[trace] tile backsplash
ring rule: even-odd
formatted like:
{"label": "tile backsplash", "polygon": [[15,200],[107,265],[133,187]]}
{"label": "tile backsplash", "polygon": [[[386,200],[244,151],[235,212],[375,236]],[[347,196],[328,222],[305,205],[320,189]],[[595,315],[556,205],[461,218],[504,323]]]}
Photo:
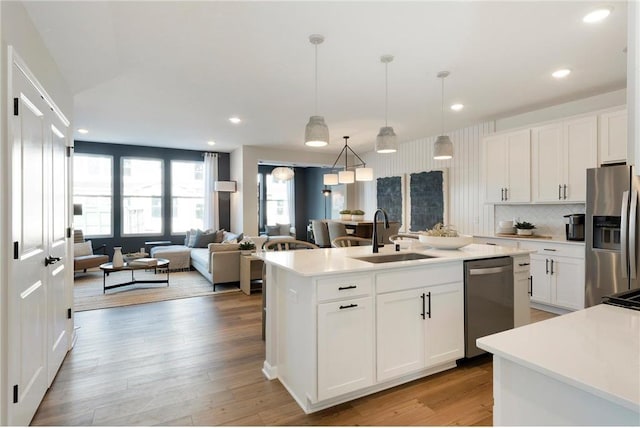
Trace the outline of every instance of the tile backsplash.
{"label": "tile backsplash", "polygon": [[495,205],[495,218],[494,231],[498,229],[498,223],[502,220],[507,220],[526,221],[534,224],[537,227],[535,233],[541,235],[548,235],[561,239],[565,239],[565,220],[563,216],[568,214],[585,213],[585,204],[561,204],[557,205]]}

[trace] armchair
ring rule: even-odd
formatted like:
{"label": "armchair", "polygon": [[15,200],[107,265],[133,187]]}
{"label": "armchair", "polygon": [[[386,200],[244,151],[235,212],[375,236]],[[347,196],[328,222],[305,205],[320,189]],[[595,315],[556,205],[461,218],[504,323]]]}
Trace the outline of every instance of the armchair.
{"label": "armchair", "polygon": [[[109,261],[109,257],[106,253],[106,244],[93,248],[90,239],[89,241],[85,240],[82,230],[76,229],[78,230],[74,230],[74,271],[81,271],[86,272],[87,269],[97,267]],[[94,254],[99,251],[103,254]]]}

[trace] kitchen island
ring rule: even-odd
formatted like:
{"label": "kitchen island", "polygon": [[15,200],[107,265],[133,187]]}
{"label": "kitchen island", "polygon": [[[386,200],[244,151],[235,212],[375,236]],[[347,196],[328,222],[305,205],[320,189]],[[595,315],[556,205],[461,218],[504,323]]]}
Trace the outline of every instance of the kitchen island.
{"label": "kitchen island", "polygon": [[494,390],[494,425],[530,426],[605,425],[640,425],[640,311],[601,304],[586,309],[519,328],[477,339],[478,346],[494,354],[493,386]]}
{"label": "kitchen island", "polygon": [[[279,379],[305,412],[309,413],[454,367],[458,359],[464,357],[464,285],[463,262],[469,260],[513,256],[515,264],[528,268],[529,250],[473,244],[457,250],[437,250],[420,248],[395,253],[390,245],[383,247],[378,255],[372,255],[372,246],[259,253],[266,263],[266,355],[263,372],[270,379]],[[357,259],[364,257],[396,257],[405,258],[426,257],[421,259],[376,263]]]}

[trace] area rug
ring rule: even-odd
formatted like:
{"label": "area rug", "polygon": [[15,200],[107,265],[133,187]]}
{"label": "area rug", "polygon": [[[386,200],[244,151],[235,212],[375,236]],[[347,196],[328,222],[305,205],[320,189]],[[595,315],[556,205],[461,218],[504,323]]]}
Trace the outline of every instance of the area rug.
{"label": "area rug", "polygon": [[[90,310],[147,303],[230,292],[236,292],[240,291],[237,284],[217,285],[214,293],[212,285],[198,271],[177,272],[171,272],[169,278],[169,287],[164,284],[135,284],[109,290],[103,294],[103,276],[102,271],[97,270],[84,273],[76,272],[74,282],[74,310],[78,312]],[[134,276],[138,280],[166,279],[166,273],[155,274],[151,271],[137,270]],[[111,273],[107,279],[107,285],[130,280],[130,271]]]}

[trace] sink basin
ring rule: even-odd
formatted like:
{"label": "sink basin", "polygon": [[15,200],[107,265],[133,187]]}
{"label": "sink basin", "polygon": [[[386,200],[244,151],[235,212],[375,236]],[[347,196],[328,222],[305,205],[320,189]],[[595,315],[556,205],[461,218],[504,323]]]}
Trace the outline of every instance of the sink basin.
{"label": "sink basin", "polygon": [[354,259],[372,263],[383,263],[403,261],[407,261],[425,259],[434,258],[436,257],[417,253],[393,253],[395,254],[372,255],[370,256],[354,257]]}

